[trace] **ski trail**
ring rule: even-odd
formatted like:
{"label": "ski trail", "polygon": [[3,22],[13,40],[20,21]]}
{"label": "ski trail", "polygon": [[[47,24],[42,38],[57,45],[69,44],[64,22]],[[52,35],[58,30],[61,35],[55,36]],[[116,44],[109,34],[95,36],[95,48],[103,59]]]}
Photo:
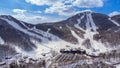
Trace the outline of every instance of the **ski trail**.
{"label": "ski trail", "polygon": [[115,24],[116,26],[120,26],[120,24],[110,18],[107,19],[113,22],[113,24]]}
{"label": "ski trail", "polygon": [[91,28],[94,29],[92,30],[96,32],[98,27],[96,27],[95,22],[93,20],[91,13],[89,15],[88,13],[89,21],[91,24]]}
{"label": "ski trail", "polygon": [[[94,22],[93,21],[91,13],[88,14],[86,13],[87,16],[86,17],[87,17],[87,22],[86,22],[86,33],[84,34],[85,39],[89,39],[90,41],[92,49],[98,51],[98,54],[99,52],[105,52],[106,51],[106,47],[99,41],[94,40],[93,37],[95,34],[99,33],[97,32],[97,28]],[[93,31],[90,30],[93,29]],[[91,25],[90,25],[91,24]],[[93,32],[94,31],[94,32]],[[97,52],[96,53],[97,53]]]}
{"label": "ski trail", "polygon": [[84,17],[86,15],[84,15],[79,18],[81,19],[77,19],[77,21],[78,23],[74,25],[75,27],[83,31],[86,31],[84,29],[79,26],[81,22],[81,21]]}

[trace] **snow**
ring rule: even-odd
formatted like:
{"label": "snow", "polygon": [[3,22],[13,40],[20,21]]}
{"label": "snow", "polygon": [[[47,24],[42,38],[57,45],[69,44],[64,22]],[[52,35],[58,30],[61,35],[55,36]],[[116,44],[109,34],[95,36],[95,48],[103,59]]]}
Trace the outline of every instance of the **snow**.
{"label": "snow", "polygon": [[115,68],[120,68],[120,64],[115,66],[117,67]]}
{"label": "snow", "polygon": [[[18,25],[18,24],[13,21],[9,21],[8,19],[1,18],[4,19],[6,21],[12,26],[16,29],[21,31],[31,36],[32,36],[42,39],[42,42],[40,42],[32,38],[31,37],[31,42],[35,44],[37,46],[37,50],[36,48],[35,51],[30,52],[26,52],[21,49],[20,48],[16,46],[15,48],[17,52],[25,56],[28,56],[34,58],[43,58],[42,54],[46,54],[46,58],[47,56],[49,58],[51,55],[50,51],[52,50],[58,52],[59,52],[59,50],[64,48],[67,49],[68,49],[67,45],[71,46],[68,48],[77,48],[81,46],[74,45],[67,42],[54,35],[48,32],[51,30],[49,28],[48,31],[45,32],[41,30],[34,28],[30,28],[24,29]],[[43,35],[45,37],[42,37],[33,33],[32,33],[27,30],[31,30],[35,32]],[[49,41],[48,39],[45,38],[48,38],[49,36],[52,40],[53,41]]]}
{"label": "snow", "polygon": [[115,21],[110,18],[107,19],[111,21],[117,26],[120,26],[120,24],[119,24]]}
{"label": "snow", "polygon": [[[75,27],[85,32],[84,37],[85,38],[80,38],[74,31],[70,29],[73,36],[78,40],[79,44],[81,47],[82,48],[89,52],[89,53],[93,53],[97,55],[98,54],[101,52],[106,52],[108,50],[106,46],[105,48],[105,45],[100,42],[102,41],[97,41],[93,39],[93,37],[94,35],[100,33],[98,32],[97,31],[98,27],[96,26],[94,21],[93,20],[92,15],[91,14],[93,13],[85,13],[87,18],[86,25],[85,23],[86,27],[86,30],[84,30],[78,25],[82,22],[81,21],[84,17],[84,15],[79,18],[81,19],[77,19],[78,23],[74,25]],[[82,43],[87,39],[89,39],[91,44],[91,49],[86,49],[86,47],[83,47]],[[93,31],[92,32],[92,30],[93,30]]]}
{"label": "snow", "polygon": [[87,17],[86,28],[86,30],[91,30],[91,28],[88,15],[86,13]]}
{"label": "snow", "polygon": [[18,24],[13,21],[9,21],[8,19],[2,18],[0,18],[8,22],[8,24],[9,24],[14,27],[14,28],[23,32],[26,34],[27,34],[31,36],[36,37],[43,40],[41,41],[43,42],[48,42],[48,39],[47,39],[36,34],[32,33],[25,29],[24,29],[18,25]]}
{"label": "snow", "polygon": [[60,39],[60,38],[48,32],[52,31],[51,30],[49,27],[48,30],[46,32],[38,29],[34,26],[33,28],[30,28],[26,26],[23,22],[21,22],[27,29],[28,30],[33,31],[44,36],[46,38],[51,38],[52,41],[55,41]]}
{"label": "snow", "polygon": [[[65,40],[62,40],[58,41],[53,41],[48,43],[50,44],[43,44],[45,45],[52,49],[52,50],[56,50],[54,51],[59,52],[60,50],[61,49],[66,48],[64,49],[76,48],[80,47],[80,46],[72,44],[69,43],[64,41]],[[69,47],[66,46],[69,45]]]}
{"label": "snow", "polygon": [[49,33],[51,29],[49,27],[48,30],[45,32],[36,28],[35,26],[32,28],[27,27],[22,21],[21,23],[28,29],[26,30],[30,30],[33,31],[42,35],[46,38],[51,38],[52,41],[57,40],[61,39],[60,38],[50,33]]}
{"label": "snow", "polygon": [[62,29],[62,26],[59,26],[60,29]]}
{"label": "snow", "polygon": [[[28,56],[35,59],[41,58],[45,58],[46,57],[46,59],[49,59],[52,55],[51,56],[51,51],[54,51],[59,53],[60,49],[65,49],[63,48],[68,49],[73,48],[77,48],[81,47],[79,44],[79,47],[77,43],[77,45],[71,44],[65,41],[60,39],[58,40],[51,41],[47,43],[42,43],[32,38],[31,37],[30,41],[37,46],[37,49],[33,50],[35,51],[30,52],[26,52],[19,48],[20,47],[15,47],[16,51],[24,56]],[[45,56],[42,55],[45,54],[47,55]],[[68,44],[70,47],[67,47]],[[55,36],[52,37],[57,38]],[[36,30],[36,29],[35,28],[35,30]],[[44,35],[45,35],[45,34],[44,33]]]}
{"label": "snow", "polygon": [[115,32],[119,32],[120,30],[120,28],[115,31]]}
{"label": "snow", "polygon": [[37,33],[41,34],[42,35],[46,38],[50,38],[52,42],[53,41],[57,41],[61,39],[60,38],[48,32],[52,29],[49,29],[45,32],[41,30],[34,28],[36,29],[30,29]]}
{"label": "snow", "polygon": [[[77,28],[81,30],[85,31],[84,38],[80,38],[80,36],[68,26],[67,27],[71,30],[71,34],[77,39],[79,43],[77,44],[72,44],[63,40],[56,36],[50,33],[49,33],[51,29],[50,28],[45,32],[36,28],[35,26],[32,28],[27,27],[22,21],[21,23],[28,29],[25,29],[23,28],[13,21],[9,21],[8,19],[2,18],[3,19],[6,21],[12,26],[16,29],[21,31],[31,36],[38,37],[36,38],[42,39],[42,42],[40,42],[34,39],[35,38],[30,38],[30,41],[37,46],[37,49],[33,50],[35,51],[30,52],[26,52],[21,49],[20,48],[16,46],[15,49],[16,51],[24,56],[28,56],[35,59],[42,58],[48,59],[51,58],[52,54],[51,55],[51,51],[54,51],[59,53],[60,49],[68,49],[73,48],[77,48],[81,47],[79,48],[86,50],[86,52],[94,53],[95,54],[99,54],[101,52],[106,52],[108,50],[105,46],[104,44],[103,44],[99,41],[94,40],[93,37],[96,34],[98,34],[97,30],[98,28],[95,24],[92,18],[92,17],[91,13],[87,14],[89,13],[86,13],[87,15],[86,30],[82,29],[79,25],[81,22],[81,21],[84,17],[84,15],[79,18],[81,19],[77,19],[78,23],[74,25]],[[86,39],[90,39],[91,47],[91,49],[88,49],[84,46],[82,44]],[[42,35],[44,36],[42,37],[34,33],[30,32],[29,31],[29,30],[33,31]],[[3,42],[5,41],[0,37],[0,44],[4,44]],[[96,52],[92,51],[92,49],[97,50]],[[51,40],[48,40],[48,38],[51,38]],[[43,56],[44,53],[47,56]],[[62,29],[61,25],[59,28],[61,28]],[[93,31],[90,30],[93,29]],[[69,47],[66,46],[70,45],[69,46]]]}
{"label": "snow", "polygon": [[48,27],[47,33],[49,33],[51,29],[49,28]]}
{"label": "snow", "polygon": [[0,44],[3,45],[5,43],[3,39],[0,37]]}
{"label": "snow", "polygon": [[29,27],[25,25],[21,20],[20,22],[21,24],[28,29],[29,29]]}
{"label": "snow", "polygon": [[75,27],[83,31],[85,30],[79,26],[81,22],[81,21],[84,17],[84,15],[79,18],[81,19],[77,19],[77,21],[78,23],[74,25]]}
{"label": "snow", "polygon": [[92,64],[94,62],[85,60],[80,60],[79,62],[67,65],[59,67],[62,68],[75,68],[75,66],[79,65],[88,64]]}
{"label": "snow", "polygon": [[[27,55],[33,58],[37,58],[35,59],[41,58],[45,58],[43,57],[50,58],[52,56],[51,53],[51,51],[55,51],[55,52],[59,53],[60,49],[62,49],[66,48],[64,49],[77,48],[81,46],[71,44],[67,42],[66,42],[63,40],[56,41],[52,41],[48,43],[40,43],[40,42],[33,39],[31,39],[31,42],[35,44],[37,47],[37,49],[34,49],[36,50],[30,53],[24,53],[24,55]],[[42,56],[42,54],[46,54],[46,56]],[[67,45],[71,46],[69,47],[65,46]]]}
{"label": "snow", "polygon": [[85,49],[87,48],[83,46],[82,43],[84,40],[85,39],[80,38],[72,29],[71,31],[72,35],[78,40],[79,44],[78,44],[82,49],[87,50],[89,49]]}
{"label": "snow", "polygon": [[[72,35],[78,40],[78,44],[75,44],[82,49],[86,50],[86,52],[90,52],[90,49],[88,49],[82,45],[82,42],[85,40],[81,38],[68,26],[69,25],[65,25],[71,30]],[[75,45],[74,43],[73,45]]]}
{"label": "snow", "polygon": [[83,39],[78,36],[72,29],[71,31],[72,35],[78,40],[79,44],[83,44],[81,43]]}
{"label": "snow", "polygon": [[[95,31],[99,28],[97,27],[96,26],[92,18],[92,17],[91,13],[87,14],[89,13],[86,13],[87,17],[86,28],[88,30],[94,29],[92,30]],[[91,24],[91,25],[90,26],[90,24]]]}
{"label": "snow", "polygon": [[45,32],[36,28],[35,26],[32,28],[27,27],[23,22],[21,22],[27,29],[28,30],[35,32],[42,35],[46,38],[51,38],[52,41],[60,40],[60,38],[50,33],[49,33],[51,29],[49,27],[48,30]]}
{"label": "snow", "polygon": [[89,31],[88,32],[87,30],[85,35],[84,33],[85,39],[90,39],[91,46],[93,50],[95,50],[97,51],[92,53],[99,54],[101,52],[106,52],[107,51],[107,47],[104,47],[106,46],[99,41],[94,40],[93,37],[94,34],[98,34],[97,33]]}
{"label": "snow", "polygon": [[40,42],[33,39],[31,39],[31,42],[35,44],[37,46],[37,50],[36,48],[34,52],[33,50],[33,53],[31,53],[28,55],[34,58],[42,58],[45,57],[41,55],[46,54],[46,57],[48,54],[50,58],[50,55],[51,57],[50,52],[52,48],[49,47],[45,45],[40,43]]}
{"label": "snow", "polygon": [[93,20],[91,13],[88,14],[91,25],[93,30],[96,31],[98,27],[97,28]]}
{"label": "snow", "polygon": [[[86,31],[85,31],[86,33],[84,34],[85,39],[89,39],[90,40],[91,46],[93,50],[97,50],[97,52],[92,52],[96,54],[100,53],[100,52],[105,52],[107,49],[104,44],[102,44],[100,41],[97,41],[93,39],[93,37],[95,34],[98,34],[97,29],[98,27],[96,27],[95,23],[93,21],[91,13],[87,14]],[[93,31],[90,30],[93,29]],[[90,24],[91,24],[91,25]],[[93,32],[94,31],[94,32]]]}

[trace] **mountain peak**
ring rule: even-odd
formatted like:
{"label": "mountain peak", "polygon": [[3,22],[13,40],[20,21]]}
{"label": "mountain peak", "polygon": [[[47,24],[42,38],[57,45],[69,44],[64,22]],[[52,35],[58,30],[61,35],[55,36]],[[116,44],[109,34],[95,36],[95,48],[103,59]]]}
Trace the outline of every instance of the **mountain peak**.
{"label": "mountain peak", "polygon": [[86,13],[93,13],[93,11],[91,10],[85,10],[77,12],[77,14]]}
{"label": "mountain peak", "polygon": [[79,27],[80,28],[85,30],[89,30],[88,29],[92,31],[94,30],[95,31],[99,31],[103,30],[101,31],[105,30],[109,29],[109,28],[117,26],[116,23],[110,20],[109,21],[109,16],[104,14],[94,12],[90,10],[84,10],[86,11],[82,11],[75,15],[67,19],[68,22],[67,23],[71,26]]}

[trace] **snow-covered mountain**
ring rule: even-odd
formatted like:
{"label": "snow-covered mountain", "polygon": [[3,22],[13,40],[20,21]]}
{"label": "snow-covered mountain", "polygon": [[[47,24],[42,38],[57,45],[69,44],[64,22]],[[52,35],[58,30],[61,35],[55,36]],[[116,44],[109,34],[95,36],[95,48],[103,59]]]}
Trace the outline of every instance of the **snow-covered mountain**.
{"label": "snow-covered mountain", "polygon": [[77,14],[67,19],[59,22],[38,24],[34,25],[33,24],[29,24],[25,22],[18,20],[11,16],[5,15],[1,15],[0,18],[0,59],[4,58],[6,56],[13,56],[16,54],[20,53],[26,56],[29,56],[33,58],[39,58],[44,57],[43,54],[46,54],[47,58],[51,56],[51,51],[54,51],[59,52],[61,48],[62,49],[79,48],[86,50],[86,52],[90,54],[93,53],[95,54],[104,53],[108,51],[115,50],[119,50],[120,48],[120,17],[119,15],[112,17],[110,17],[106,15],[89,11],[85,11]]}
{"label": "snow-covered mountain", "polygon": [[36,27],[36,28],[40,30],[47,31],[49,29],[50,29],[49,33],[51,33],[57,36],[63,40],[73,44],[80,44],[77,46],[81,45],[79,46],[84,46],[86,48],[91,49],[95,49],[102,50],[102,51],[106,49],[110,49],[111,47],[113,48],[115,46],[119,46],[120,42],[119,44],[120,39],[119,41],[120,36],[119,38],[119,33],[120,23],[118,21],[120,18],[118,18],[118,17],[114,19],[106,15],[98,13],[87,11],[88,12],[84,12],[77,14],[76,15],[71,17],[66,20],[54,23],[37,24]]}

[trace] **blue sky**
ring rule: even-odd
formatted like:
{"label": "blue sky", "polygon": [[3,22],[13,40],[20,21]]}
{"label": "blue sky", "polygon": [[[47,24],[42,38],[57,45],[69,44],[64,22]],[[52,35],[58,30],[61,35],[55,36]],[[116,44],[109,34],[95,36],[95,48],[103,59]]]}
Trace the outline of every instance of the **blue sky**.
{"label": "blue sky", "polygon": [[67,18],[77,13],[78,12],[85,10],[92,10],[92,11],[101,13],[106,14],[120,14],[120,0],[0,0],[0,15],[11,15],[17,18],[18,19],[28,22],[35,24],[38,23],[47,22],[51,21],[52,22],[62,20]]}

